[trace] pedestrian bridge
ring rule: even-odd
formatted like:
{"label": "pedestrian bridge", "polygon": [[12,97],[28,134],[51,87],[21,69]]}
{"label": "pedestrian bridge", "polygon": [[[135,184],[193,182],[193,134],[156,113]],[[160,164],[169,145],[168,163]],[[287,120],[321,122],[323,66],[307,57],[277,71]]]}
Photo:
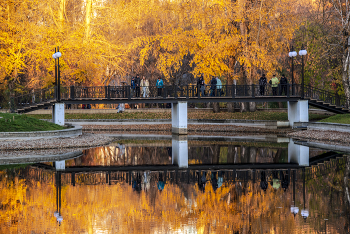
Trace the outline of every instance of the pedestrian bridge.
{"label": "pedestrian bridge", "polygon": [[139,91],[129,86],[103,86],[85,87],[79,86],[61,87],[59,92],[54,88],[37,90],[11,99],[11,110],[15,111],[19,113],[23,113],[53,105],[53,122],[64,125],[64,104],[110,104],[127,103],[131,104],[136,103],[172,103],[172,116],[173,132],[177,134],[187,134],[187,103],[228,102],[288,102],[288,118],[292,127],[295,122],[308,122],[308,107],[309,105],[339,114],[349,113],[349,101],[343,96],[328,91],[315,88],[311,86],[292,85],[280,86],[274,96],[271,86],[265,86],[263,92],[260,85],[223,85],[221,89],[210,90],[210,85],[205,85],[203,92],[197,85],[189,85],[179,86],[173,85],[169,86],[165,86],[159,91],[156,86],[140,87]]}

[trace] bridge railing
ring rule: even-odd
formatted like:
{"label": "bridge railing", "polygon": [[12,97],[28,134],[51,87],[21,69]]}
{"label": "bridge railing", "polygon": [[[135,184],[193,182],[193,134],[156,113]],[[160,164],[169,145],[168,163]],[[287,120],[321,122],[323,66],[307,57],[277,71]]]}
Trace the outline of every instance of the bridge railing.
{"label": "bridge railing", "polygon": [[273,96],[300,96],[301,92],[300,85],[294,85],[293,90],[291,85],[288,84],[284,86],[280,85],[274,89],[269,85],[262,87],[252,84],[254,85],[223,85],[214,89],[211,85],[205,85],[203,88],[196,85],[184,85],[178,86],[170,85],[166,85],[159,89],[155,86],[151,86],[135,88],[128,86],[100,86],[90,87],[72,86],[61,89],[61,97],[63,100],[86,99],[106,99],[123,98],[127,99],[136,98],[193,98],[216,97],[236,98],[237,97],[250,97]]}
{"label": "bridge railing", "polygon": [[346,95],[340,95],[336,94],[333,92],[331,92],[313,87],[308,85],[306,85],[304,91],[305,89],[305,97],[307,97],[318,100],[323,101],[332,105],[335,105],[341,107],[348,108],[348,102],[345,96]]}
{"label": "bridge railing", "polygon": [[12,98],[11,97],[10,106],[11,111],[35,105],[49,101],[55,100],[56,98],[55,88],[49,88],[47,89],[33,90],[32,92],[18,96]]}

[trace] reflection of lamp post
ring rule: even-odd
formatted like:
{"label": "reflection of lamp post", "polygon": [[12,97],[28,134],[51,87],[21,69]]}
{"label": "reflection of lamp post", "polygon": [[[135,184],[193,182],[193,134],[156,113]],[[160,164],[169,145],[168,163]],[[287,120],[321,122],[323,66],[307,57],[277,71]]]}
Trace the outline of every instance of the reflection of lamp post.
{"label": "reflection of lamp post", "polygon": [[304,99],[304,57],[307,53],[306,49],[305,51],[303,44],[302,47],[300,51],[299,50],[299,55],[302,56],[302,77],[301,90],[302,94],[301,95],[302,99]]}
{"label": "reflection of lamp post", "polygon": [[60,51],[59,53],[59,47],[57,47],[57,53],[55,47],[55,54],[54,52],[53,57],[55,60],[55,74],[56,90],[56,98],[59,103],[60,101],[60,70],[59,59],[62,55]]}
{"label": "reflection of lamp post", "polygon": [[293,58],[297,56],[297,52],[295,51],[294,50],[294,49],[292,45],[291,50],[289,53],[289,57],[291,57],[291,70],[292,86],[292,95],[294,95],[294,67]]}
{"label": "reflection of lamp post", "polygon": [[294,218],[299,211],[299,208],[295,206],[295,182],[296,172],[294,169],[293,174],[293,203],[291,207],[291,212],[294,216]]}
{"label": "reflection of lamp post", "polygon": [[61,215],[61,182],[61,172],[59,171],[57,171],[55,177],[56,175],[56,211],[54,212],[54,216],[59,224],[60,225],[63,220],[63,217]]}
{"label": "reflection of lamp post", "polygon": [[309,214],[308,210],[305,208],[306,204],[306,200],[305,195],[306,191],[304,190],[306,190],[305,181],[305,168],[303,168],[303,194],[304,208],[301,212],[302,217],[306,220],[308,218]]}

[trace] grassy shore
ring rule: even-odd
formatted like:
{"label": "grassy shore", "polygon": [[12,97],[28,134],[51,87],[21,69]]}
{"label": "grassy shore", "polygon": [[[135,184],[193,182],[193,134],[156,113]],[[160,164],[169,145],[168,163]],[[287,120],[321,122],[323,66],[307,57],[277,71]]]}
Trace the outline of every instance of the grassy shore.
{"label": "grassy shore", "polygon": [[0,132],[16,132],[37,131],[62,130],[64,127],[45,121],[39,120],[36,118],[31,117],[27,115],[23,115],[4,113],[0,113],[0,126]]}
{"label": "grassy shore", "polygon": [[[215,113],[202,111],[198,111],[194,112],[188,112],[188,119],[226,119],[259,120],[267,120],[288,121],[288,114],[285,112],[264,112],[260,111],[240,113],[241,112],[231,113],[225,112]],[[102,114],[65,114],[65,119],[171,119],[171,113],[150,113],[136,112],[134,113]],[[318,114],[310,114],[309,117],[310,120],[318,120],[323,119],[329,117],[328,115]],[[53,117],[49,114],[42,114],[34,115],[26,114],[29,116],[39,119],[50,119]]]}
{"label": "grassy shore", "polygon": [[346,124],[350,124],[350,114],[338,114],[321,120],[318,122],[328,122],[333,123]]}

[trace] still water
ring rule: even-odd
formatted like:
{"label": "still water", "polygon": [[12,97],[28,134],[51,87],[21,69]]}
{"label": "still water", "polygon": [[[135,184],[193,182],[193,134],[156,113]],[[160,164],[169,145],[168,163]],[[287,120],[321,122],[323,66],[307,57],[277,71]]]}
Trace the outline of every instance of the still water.
{"label": "still water", "polygon": [[349,233],[350,214],[349,197],[349,174],[350,162],[348,156],[313,148],[301,147],[294,143],[205,141],[173,139],[158,141],[122,140],[105,147],[101,147],[85,150],[81,157],[63,161],[22,165],[2,166],[0,173],[0,233],[285,233]]}

